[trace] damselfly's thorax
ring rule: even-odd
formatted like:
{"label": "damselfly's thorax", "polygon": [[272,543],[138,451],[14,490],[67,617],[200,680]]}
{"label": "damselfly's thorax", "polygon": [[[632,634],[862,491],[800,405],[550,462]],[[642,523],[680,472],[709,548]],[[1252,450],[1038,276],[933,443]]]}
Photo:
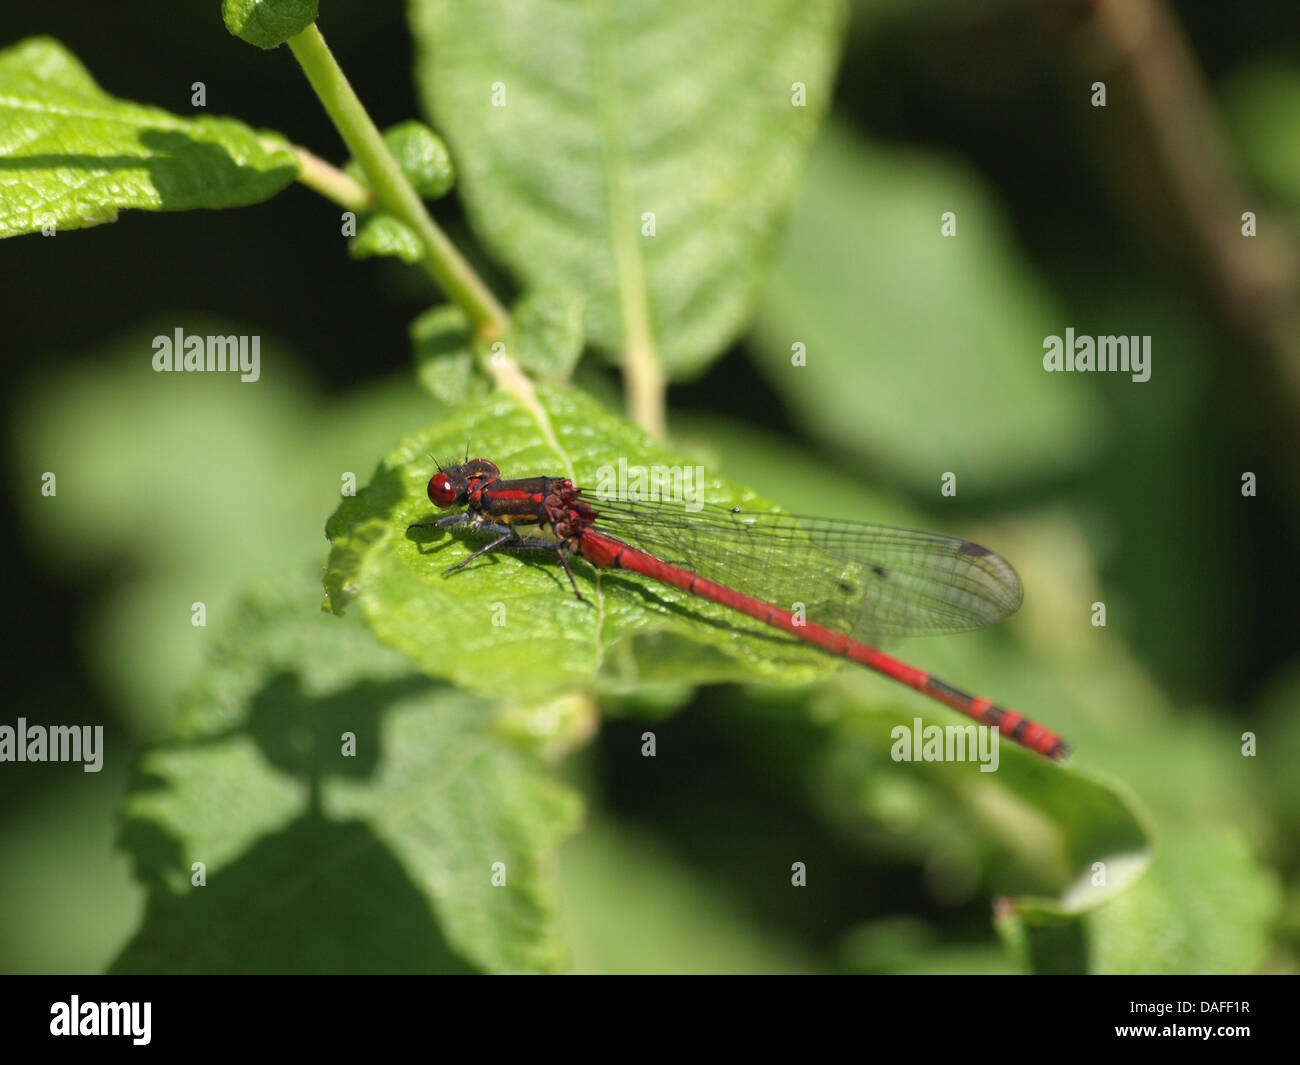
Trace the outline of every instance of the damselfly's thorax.
{"label": "damselfly's thorax", "polygon": [[583,533],[597,517],[598,513],[581,498],[582,490],[567,479],[553,479],[548,492],[545,507],[548,519],[557,537],[572,550],[577,550]]}

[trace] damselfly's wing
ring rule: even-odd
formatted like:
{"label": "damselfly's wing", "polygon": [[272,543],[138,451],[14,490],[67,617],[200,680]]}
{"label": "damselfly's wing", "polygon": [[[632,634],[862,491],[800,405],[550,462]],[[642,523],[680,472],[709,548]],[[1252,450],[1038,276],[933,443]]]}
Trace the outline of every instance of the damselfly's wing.
{"label": "damselfly's wing", "polygon": [[790,611],[803,604],[807,620],[869,642],[880,638],[952,633],[992,625],[1015,611],[1023,598],[1020,582],[1010,563],[979,545],[956,537],[870,524],[730,509],[708,504],[691,511],[686,504],[602,499],[589,492],[584,494],[598,513],[594,526],[664,561]]}

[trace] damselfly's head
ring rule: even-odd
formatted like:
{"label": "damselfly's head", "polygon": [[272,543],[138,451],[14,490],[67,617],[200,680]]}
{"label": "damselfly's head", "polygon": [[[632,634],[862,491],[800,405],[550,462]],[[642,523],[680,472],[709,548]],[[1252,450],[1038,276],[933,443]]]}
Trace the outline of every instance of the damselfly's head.
{"label": "damselfly's head", "polygon": [[427,488],[428,497],[435,506],[443,509],[466,504],[471,493],[483,483],[499,478],[500,472],[497,466],[488,460],[474,459],[458,465],[439,469],[429,480]]}

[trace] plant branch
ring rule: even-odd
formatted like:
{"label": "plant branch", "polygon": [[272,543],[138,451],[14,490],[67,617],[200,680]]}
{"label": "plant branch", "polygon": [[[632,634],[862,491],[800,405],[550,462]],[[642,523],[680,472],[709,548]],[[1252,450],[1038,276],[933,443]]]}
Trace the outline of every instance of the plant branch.
{"label": "plant branch", "polygon": [[481,339],[493,339],[503,334],[509,323],[507,312],[433,219],[388,150],[381,135],[338,64],[315,24],[287,42],[350,152],[369,179],[377,206],[412,228],[424,247],[423,265],[449,298],[464,310]]}
{"label": "plant branch", "polygon": [[374,198],[372,192],[341,170],[302,147],[263,138],[263,145],[269,150],[288,150],[296,156],[299,164],[299,174],[297,179],[300,183],[346,209],[359,213],[374,210]]}

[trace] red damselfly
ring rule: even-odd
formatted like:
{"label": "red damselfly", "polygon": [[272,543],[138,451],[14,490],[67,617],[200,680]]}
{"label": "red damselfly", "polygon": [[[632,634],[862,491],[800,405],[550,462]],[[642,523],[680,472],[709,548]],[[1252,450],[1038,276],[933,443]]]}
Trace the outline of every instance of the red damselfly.
{"label": "red damselfly", "polygon": [[[569,559],[577,555],[598,568],[616,568],[638,573],[750,616],[832,653],[865,665],[951,707],[1047,758],[1062,759],[1070,749],[1060,737],[1017,712],[964,692],[871,646],[866,640],[959,632],[995,623],[1016,610],[1022,598],[1020,580],[1007,561],[982,546],[956,537],[871,524],[744,511],[740,508],[593,497],[564,477],[502,478],[496,465],[483,458],[440,469],[428,480],[428,498],[438,508],[465,507],[462,512],[417,526],[445,528],[463,524],[495,537],[446,572],[450,575],[491,550],[544,550],[556,554],[580,600]],[[516,526],[536,526],[555,537],[521,535]]]}

